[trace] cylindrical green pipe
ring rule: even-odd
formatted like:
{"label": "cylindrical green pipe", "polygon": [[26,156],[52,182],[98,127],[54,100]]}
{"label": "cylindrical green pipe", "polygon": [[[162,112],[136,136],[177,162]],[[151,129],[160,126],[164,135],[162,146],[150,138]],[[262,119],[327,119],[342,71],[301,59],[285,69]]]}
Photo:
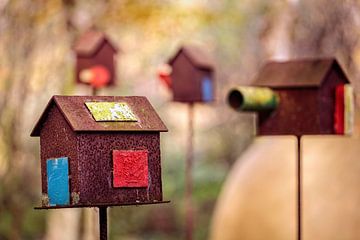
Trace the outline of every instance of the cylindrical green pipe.
{"label": "cylindrical green pipe", "polygon": [[279,98],[278,94],[273,91],[269,88],[263,87],[238,86],[230,90],[228,96],[228,102],[231,107],[237,111],[270,111],[276,109],[279,103]]}

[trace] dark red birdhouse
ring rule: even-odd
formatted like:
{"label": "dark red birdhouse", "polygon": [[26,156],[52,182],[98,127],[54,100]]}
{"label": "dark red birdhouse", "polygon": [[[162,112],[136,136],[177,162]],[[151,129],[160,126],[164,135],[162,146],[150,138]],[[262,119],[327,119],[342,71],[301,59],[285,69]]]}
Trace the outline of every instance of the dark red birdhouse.
{"label": "dark red birdhouse", "polygon": [[91,30],[92,31],[85,32],[77,41],[74,47],[74,50],[76,54],[76,82],[90,85],[95,88],[101,88],[101,87],[114,85],[116,80],[116,62],[115,57],[118,51],[118,49],[109,39],[104,33],[99,31]]}
{"label": "dark red birdhouse", "polygon": [[289,134],[299,136],[307,134],[351,134],[353,128],[354,114],[354,96],[348,78],[336,59],[332,58],[328,59],[307,59],[282,62],[269,62],[261,69],[252,86],[240,86],[231,90],[229,94],[228,99],[230,106],[239,111],[253,111],[258,112],[258,133],[261,135],[280,135]]}
{"label": "dark red birdhouse", "polygon": [[173,95],[173,101],[193,103],[198,102],[210,102],[214,100],[214,71],[215,65],[213,60],[208,53],[199,47],[197,46],[187,45],[180,48],[176,54],[170,59],[168,63],[171,67],[171,72],[169,73],[170,79],[159,74],[162,79],[166,82],[170,82]]}
{"label": "dark red birdhouse", "polygon": [[145,97],[82,96],[54,96],[48,104],[32,132],[31,136],[40,137],[41,161],[42,203],[42,208],[83,207],[129,205],[163,203],[160,154],[160,133],[168,130],[149,102]]}

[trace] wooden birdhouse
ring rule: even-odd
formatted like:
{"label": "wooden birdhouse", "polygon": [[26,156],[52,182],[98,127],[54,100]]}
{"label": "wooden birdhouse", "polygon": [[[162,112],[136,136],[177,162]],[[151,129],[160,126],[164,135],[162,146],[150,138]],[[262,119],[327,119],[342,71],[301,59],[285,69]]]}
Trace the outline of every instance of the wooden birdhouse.
{"label": "wooden birdhouse", "polygon": [[230,106],[237,110],[244,111],[253,111],[258,112],[258,133],[261,135],[280,135],[289,134],[299,136],[306,134],[351,134],[352,130],[354,114],[354,99],[353,92],[346,75],[336,59],[332,58],[330,59],[312,59],[296,60],[284,62],[270,62],[261,69],[252,86],[242,86],[232,89],[229,94],[228,99]]}
{"label": "wooden birdhouse", "polygon": [[192,103],[195,102],[210,102],[214,100],[214,67],[215,65],[212,59],[206,51],[196,46],[187,45],[180,48],[180,49],[168,62],[171,67],[170,80],[171,78],[171,87],[173,94],[173,101],[186,102]]}
{"label": "wooden birdhouse", "polygon": [[96,88],[99,88],[105,86],[110,86],[115,84],[116,76],[116,62],[115,57],[118,51],[117,47],[113,44],[111,42],[107,36],[103,32],[91,30],[84,33],[77,41],[74,46],[74,50],[76,54],[76,82],[79,83],[91,85]]}
{"label": "wooden birdhouse", "polygon": [[168,130],[147,99],[143,97],[83,96],[54,96],[48,104],[32,132],[31,136],[40,137],[42,197],[42,208],[81,207],[151,204],[163,202],[161,173],[160,150],[160,133]]}

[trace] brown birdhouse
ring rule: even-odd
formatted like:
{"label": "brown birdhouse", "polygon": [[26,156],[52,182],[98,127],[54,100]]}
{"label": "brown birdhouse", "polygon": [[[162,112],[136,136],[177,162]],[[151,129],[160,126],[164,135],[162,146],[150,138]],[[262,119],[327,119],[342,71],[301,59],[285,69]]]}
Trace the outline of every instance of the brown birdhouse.
{"label": "brown birdhouse", "polygon": [[289,134],[299,136],[306,134],[351,134],[352,130],[354,114],[354,99],[353,92],[346,75],[336,59],[331,58],[329,59],[307,59],[282,62],[270,62],[261,69],[252,86],[240,86],[231,90],[229,94],[228,99],[230,106],[239,111],[253,111],[258,112],[258,131],[260,135],[278,135]]}
{"label": "brown birdhouse", "polygon": [[170,59],[168,63],[171,67],[171,71],[169,74],[170,78],[166,78],[160,74],[160,76],[164,81],[168,82],[172,91],[174,101],[194,103],[192,102],[210,102],[214,100],[214,71],[215,65],[212,59],[207,52],[197,46],[185,45]]}
{"label": "brown birdhouse", "polygon": [[103,32],[92,30],[86,32],[79,38],[75,44],[74,49],[76,56],[76,82],[79,83],[91,85],[92,87],[97,88],[114,85],[116,78],[116,62],[115,57],[118,51],[118,49],[109,39]]}
{"label": "brown birdhouse", "polygon": [[161,173],[160,150],[160,133],[168,130],[147,99],[143,97],[83,96],[54,96],[48,104],[32,132],[31,136],[40,137],[41,161],[42,203],[42,208],[81,207],[163,203]]}

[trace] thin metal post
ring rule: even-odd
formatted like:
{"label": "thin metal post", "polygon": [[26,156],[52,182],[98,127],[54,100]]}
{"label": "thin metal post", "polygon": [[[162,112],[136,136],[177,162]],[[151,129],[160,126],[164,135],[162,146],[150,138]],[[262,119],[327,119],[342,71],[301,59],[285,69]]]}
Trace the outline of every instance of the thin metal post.
{"label": "thin metal post", "polygon": [[108,236],[107,229],[107,207],[99,207],[99,224],[100,240],[107,240],[107,234]]}
{"label": "thin metal post", "polygon": [[297,239],[300,240],[302,239],[302,181],[301,156],[301,136],[297,136],[297,204],[297,218],[298,224],[297,235]]}
{"label": "thin metal post", "polygon": [[185,194],[186,200],[185,198],[186,204],[186,236],[185,236],[187,240],[192,240],[193,234],[193,203],[192,199],[193,183],[192,175],[193,161],[193,144],[194,128],[193,124],[194,112],[194,104],[190,103],[188,107],[189,107],[188,118],[188,132],[187,151],[185,171],[185,178],[186,184],[185,186],[186,190]]}
{"label": "thin metal post", "polygon": [[97,91],[98,93],[97,89],[98,90],[96,87],[92,87],[92,96],[97,96]]}

